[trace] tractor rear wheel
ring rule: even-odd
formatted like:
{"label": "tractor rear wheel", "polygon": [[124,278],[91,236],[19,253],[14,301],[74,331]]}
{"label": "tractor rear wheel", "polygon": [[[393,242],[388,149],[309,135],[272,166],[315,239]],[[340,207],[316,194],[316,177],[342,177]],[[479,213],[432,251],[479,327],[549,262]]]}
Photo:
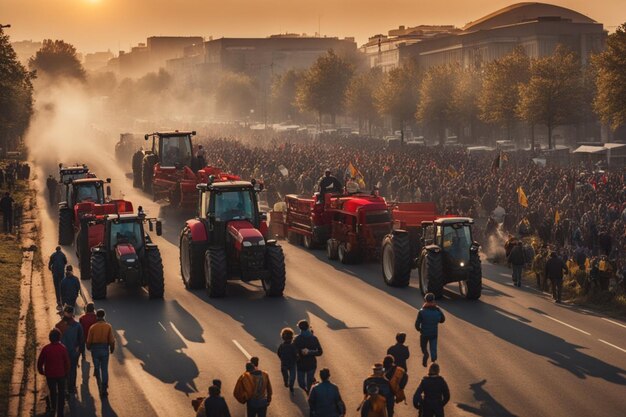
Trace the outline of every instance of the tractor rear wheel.
{"label": "tractor rear wheel", "polygon": [[79,261],[79,266],[80,276],[81,280],[89,280],[91,277],[91,255],[89,246],[88,227],[86,224],[85,227],[81,227],[77,236],[75,244]]}
{"label": "tractor rear wheel", "polygon": [[437,253],[432,251],[427,251],[423,258],[421,263],[419,276],[420,290],[423,296],[429,292],[434,294],[436,298],[441,298],[443,294],[444,281],[442,259],[441,253]]}
{"label": "tractor rear wheel", "polygon": [[69,208],[61,208],[59,211],[59,215],[58,232],[59,230],[58,243],[61,245],[71,245],[74,237],[73,216],[73,210]]}
{"label": "tractor rear wheel", "polygon": [[277,245],[268,245],[266,248],[266,265],[269,272],[269,278],[262,280],[262,284],[267,296],[272,297],[281,297],[284,291],[286,280],[286,273],[283,249]]}
{"label": "tractor rear wheel", "polygon": [[347,243],[341,241],[338,245],[338,257],[339,261],[343,264],[351,264],[355,263],[358,255],[354,249],[348,251]]}
{"label": "tractor rear wheel", "polygon": [[203,288],[205,284],[204,269],[204,254],[206,250],[205,245],[193,244],[190,227],[185,227],[181,233],[179,246],[180,250],[180,256],[181,274],[183,282],[186,288],[191,290]]}
{"label": "tractor rear wheel", "polygon": [[336,260],[338,257],[338,242],[334,239],[328,239],[326,245],[327,258],[330,260]]}
{"label": "tractor rear wheel", "polygon": [[131,162],[133,174],[133,188],[142,188],[142,168],[143,152],[139,151],[132,155],[132,162]]}
{"label": "tractor rear wheel", "polygon": [[469,277],[466,283],[467,288],[466,299],[479,299],[481,295],[482,289],[482,270],[480,258],[479,254],[477,252],[473,252],[470,256],[470,265],[471,269]]}
{"label": "tractor rear wheel", "polygon": [[162,299],[164,296],[164,276],[162,258],[159,250],[155,248],[146,251],[147,258],[144,271],[148,287],[149,299]]}
{"label": "tractor rear wheel", "polygon": [[403,231],[397,231],[386,236],[383,241],[382,248],[382,271],[384,280],[387,285],[397,287],[405,287],[409,285],[411,273],[411,252],[409,234]]}
{"label": "tractor rear wheel", "polygon": [[227,261],[224,249],[218,248],[206,250],[204,261],[205,280],[208,296],[214,298],[220,298],[226,296],[227,288]]}
{"label": "tractor rear wheel", "polygon": [[91,254],[91,293],[94,300],[106,299],[107,293],[107,281],[106,258],[106,253],[96,252]]}

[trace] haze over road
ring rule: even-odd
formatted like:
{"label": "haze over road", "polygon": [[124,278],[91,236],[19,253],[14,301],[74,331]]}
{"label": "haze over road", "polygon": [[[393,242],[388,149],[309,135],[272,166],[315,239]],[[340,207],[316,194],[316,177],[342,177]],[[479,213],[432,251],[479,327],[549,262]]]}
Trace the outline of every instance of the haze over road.
{"label": "haze over road", "polygon": [[[294,326],[299,319],[309,319],[325,350],[317,368],[329,367],[352,417],[362,398],[362,380],[369,375],[372,363],[381,360],[399,330],[407,333],[412,356],[409,360],[407,395],[410,401],[420,379],[424,374],[414,320],[422,301],[415,274],[410,288],[388,288],[383,282],[378,263],[348,266],[326,260],[325,251],[309,251],[284,243],[288,284],[283,299],[267,299],[259,285],[231,283],[227,299],[209,299],[205,291],[187,291],[180,278],[178,238],[184,217],[167,215],[145,195],[132,189],[131,182],[119,174],[108,154],[97,167],[94,161],[86,161],[100,177],[113,177],[114,196],[120,188],[136,207],[142,204],[148,213],[165,218],[163,237],[152,236],[163,256],[166,278],[165,300],[149,300],[144,291],[130,292],[115,284],[109,286],[107,300],[95,304],[107,310],[107,318],[117,332],[119,346],[112,358],[109,402],[101,405],[94,378],[80,384],[74,416],[173,416],[194,415],[189,400],[204,395],[213,378],[222,379],[223,391],[234,416],[244,416],[244,408],[231,397],[236,378],[243,372],[247,354],[260,357],[261,368],[269,372],[275,393],[269,416],[307,416],[306,398],[300,389],[292,397],[282,385],[277,349],[281,327]],[[439,303],[448,317],[439,334],[439,363],[453,395],[445,413],[449,416],[621,416],[626,408],[626,323],[555,303],[530,288],[514,289],[507,268],[483,263],[483,296],[477,303],[460,299],[452,291]],[[50,254],[57,242],[56,209],[50,209],[41,195],[44,257]],[[412,405],[397,404],[397,417],[416,416]],[[75,266],[74,248],[63,248]],[[90,281],[83,281],[85,294],[89,294]],[[38,171],[39,179],[49,173]],[[79,374],[90,370],[81,368]]]}

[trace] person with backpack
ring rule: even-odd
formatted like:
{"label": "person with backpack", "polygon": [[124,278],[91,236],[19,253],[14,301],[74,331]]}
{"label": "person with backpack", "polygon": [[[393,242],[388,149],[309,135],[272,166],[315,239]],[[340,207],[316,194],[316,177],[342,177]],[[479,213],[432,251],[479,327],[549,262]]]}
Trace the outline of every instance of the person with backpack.
{"label": "person with backpack", "polygon": [[49,396],[51,416],[63,417],[64,413],[65,399],[65,388],[66,378],[70,370],[70,360],[67,349],[61,342],[61,333],[56,327],[49,332],[49,339],[50,343],[44,346],[41,351],[37,361],[37,369],[40,374],[45,376],[49,392]]}
{"label": "person with backpack", "polygon": [[319,373],[321,382],[314,385],[311,389],[308,401],[310,409],[310,417],[341,417],[345,416],[346,408],[339,391],[338,387],[330,381],[330,370],[324,367]]}
{"label": "person with backpack", "polygon": [[321,356],[323,352],[321,345],[317,337],[313,335],[307,320],[300,320],[297,325],[301,332],[294,340],[294,344],[298,350],[297,369],[297,373],[298,385],[308,394],[313,383],[317,366],[317,361],[316,357]]}
{"label": "person with backpack", "polygon": [[389,380],[385,377],[383,364],[376,362],[372,368],[372,374],[364,380],[363,387],[364,401],[366,401],[369,394],[368,388],[372,385],[376,385],[379,389],[377,394],[385,398],[386,408],[386,417],[393,417],[395,404],[394,400],[395,398],[390,385]]}
{"label": "person with backpack", "polygon": [[387,408],[387,401],[385,397],[380,394],[380,387],[376,384],[372,384],[367,386],[365,398],[357,410],[360,411],[360,417],[388,417]]}
{"label": "person with backpack", "polygon": [[425,296],[425,302],[420,310],[419,310],[415,325],[416,330],[420,333],[420,345],[423,355],[422,363],[425,368],[428,362],[429,356],[427,348],[430,347],[430,356],[433,362],[437,362],[437,351],[438,325],[445,322],[445,317],[443,313],[437,306],[435,302],[435,297],[433,293],[427,293]]}
{"label": "person with backpack", "polygon": [[253,363],[246,363],[246,370],[238,379],[233,392],[234,397],[242,404],[246,404],[247,417],[266,417],[267,413],[267,409],[271,402],[272,394],[271,384],[267,373],[256,368]]}
{"label": "person with backpack", "polygon": [[444,408],[450,399],[450,394],[448,386],[444,378],[439,375],[440,369],[439,364],[433,363],[429,369],[428,375],[423,378],[416,391],[413,398],[413,404],[416,409],[420,410],[421,417],[444,417]]}
{"label": "person with backpack", "polygon": [[410,356],[409,348],[405,345],[406,339],[406,334],[401,332],[396,334],[396,344],[389,347],[387,351],[387,355],[393,356],[395,365],[407,370],[407,361]]}
{"label": "person with backpack", "polygon": [[66,387],[68,394],[76,394],[76,382],[78,361],[83,344],[84,338],[81,325],[74,319],[74,307],[67,305],[64,309],[62,320],[54,326],[61,332],[61,342],[67,349],[70,361],[70,366],[67,383]]}
{"label": "person with backpack", "polygon": [[405,370],[401,367],[395,365],[393,356],[387,355],[383,361],[383,365],[385,373],[385,377],[389,382],[390,387],[395,399],[396,404],[400,403],[406,400],[404,389],[408,382],[408,376]]}
{"label": "person with backpack", "polygon": [[284,382],[284,386],[289,388],[290,392],[294,394],[294,385],[297,373],[296,368],[296,364],[298,357],[298,351],[293,342],[294,331],[290,328],[284,328],[281,332],[281,337],[283,341],[279,347],[277,353],[281,363],[281,372]]}
{"label": "person with backpack", "polygon": [[208,390],[209,394],[201,403],[196,413],[196,417],[231,417],[231,415],[227,404],[225,400],[221,395],[221,385],[215,384],[214,380],[214,384],[210,386]]}

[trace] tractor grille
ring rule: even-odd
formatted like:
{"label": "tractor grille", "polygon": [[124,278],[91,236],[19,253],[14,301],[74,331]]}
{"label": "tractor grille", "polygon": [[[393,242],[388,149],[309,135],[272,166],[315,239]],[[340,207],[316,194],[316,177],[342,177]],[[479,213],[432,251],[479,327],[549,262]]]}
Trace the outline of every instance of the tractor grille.
{"label": "tractor grille", "polygon": [[265,265],[265,246],[253,246],[251,247],[243,247],[240,255],[241,271],[259,270],[263,270]]}

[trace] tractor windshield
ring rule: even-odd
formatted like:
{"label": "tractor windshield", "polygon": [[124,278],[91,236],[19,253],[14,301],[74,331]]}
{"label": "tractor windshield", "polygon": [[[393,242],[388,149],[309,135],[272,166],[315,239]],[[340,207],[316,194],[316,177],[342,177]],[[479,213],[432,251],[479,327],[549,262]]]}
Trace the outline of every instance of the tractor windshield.
{"label": "tractor windshield", "polygon": [[443,249],[445,253],[449,255],[455,260],[461,262],[468,262],[469,260],[470,249],[472,242],[470,226],[466,224],[458,223],[459,224],[447,225],[444,228],[443,243]]}
{"label": "tractor windshield", "polygon": [[98,182],[91,182],[89,183],[82,184],[74,186],[74,194],[73,199],[75,203],[91,202],[97,204],[104,204],[104,195],[103,190],[102,183]]}
{"label": "tractor windshield", "polygon": [[255,211],[254,210],[253,200],[251,191],[243,190],[238,190],[236,191],[228,191],[217,193],[215,195],[214,209],[216,220],[225,222],[226,221],[244,219],[253,220]]}
{"label": "tractor windshield", "polygon": [[137,249],[143,245],[142,229],[140,223],[136,222],[111,222],[110,240],[111,248],[114,248],[117,244],[126,243],[133,245]]}
{"label": "tractor windshield", "polygon": [[191,166],[192,153],[190,137],[186,135],[182,136],[167,136],[161,137],[161,165],[167,167],[173,167],[178,165]]}

